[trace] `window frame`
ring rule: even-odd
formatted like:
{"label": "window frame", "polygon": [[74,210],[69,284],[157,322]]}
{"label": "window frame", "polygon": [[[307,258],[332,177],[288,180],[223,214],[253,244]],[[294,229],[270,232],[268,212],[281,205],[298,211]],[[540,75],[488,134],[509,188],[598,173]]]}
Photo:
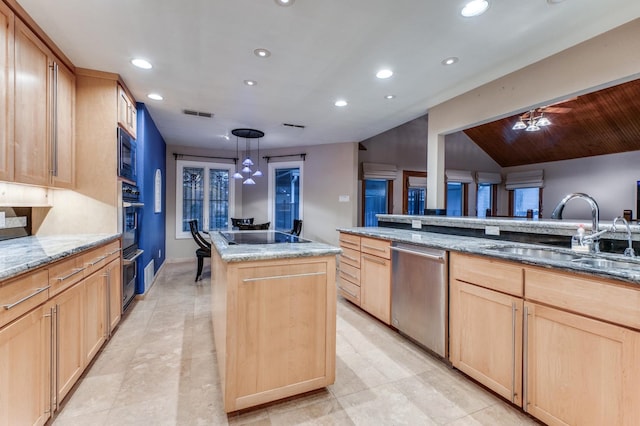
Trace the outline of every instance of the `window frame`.
{"label": "window frame", "polygon": [[268,209],[267,217],[271,229],[275,229],[275,180],[276,182],[275,175],[276,169],[285,168],[298,168],[300,173],[299,192],[299,199],[300,197],[298,216],[300,220],[304,220],[304,160],[293,160],[295,161],[268,162]]}
{"label": "window frame", "polygon": [[476,216],[479,217],[478,202],[478,194],[480,185],[491,185],[491,216],[497,216],[497,203],[498,185],[494,183],[476,183]]}
{"label": "window frame", "polygon": [[460,217],[468,216],[468,190],[469,184],[465,182],[453,181],[446,181],[445,184],[445,211],[449,210],[448,209],[448,183],[461,183],[461,192],[462,204],[461,209],[462,209]]}
{"label": "window frame", "polygon": [[[515,193],[515,189],[522,189],[533,188],[531,187],[524,187],[518,188],[508,190],[509,195],[508,212],[509,217],[516,217],[514,215]],[[538,201],[538,219],[542,219],[542,214],[543,188],[539,186]],[[524,216],[518,216],[521,217],[526,217]]]}
{"label": "window frame", "polygon": [[360,222],[361,226],[365,227],[365,216],[366,208],[365,204],[366,196],[366,180],[386,180],[387,202],[387,214],[393,213],[393,180],[387,179],[364,179],[364,177],[361,181],[361,209]]}
{"label": "window frame", "polygon": [[202,161],[182,160],[176,160],[176,197],[175,202],[176,206],[175,229],[175,235],[176,239],[187,239],[192,238],[190,231],[182,231],[183,209],[183,175],[185,167],[204,168],[204,187],[203,214],[204,222],[201,229],[209,231],[209,224],[208,222],[209,204],[208,198],[209,194],[209,173],[210,169],[223,170],[227,170],[229,174],[229,227],[230,225],[230,218],[234,217],[235,207],[235,181],[232,177],[235,170],[235,165],[228,163],[222,163]]}
{"label": "window frame", "polygon": [[[414,171],[408,170],[403,170],[403,175],[402,179],[403,185],[403,205],[402,210],[403,214],[408,215],[408,200],[409,178],[412,177],[422,177],[427,178],[427,172]],[[426,208],[426,188],[425,190],[425,210]]]}

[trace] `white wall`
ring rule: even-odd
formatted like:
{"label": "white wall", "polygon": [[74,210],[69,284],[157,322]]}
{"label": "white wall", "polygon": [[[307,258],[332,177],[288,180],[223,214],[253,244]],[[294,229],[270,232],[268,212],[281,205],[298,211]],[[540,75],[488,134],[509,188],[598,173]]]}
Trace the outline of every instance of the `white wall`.
{"label": "white wall", "polygon": [[429,114],[428,149],[429,157],[428,208],[442,208],[444,204],[443,184],[444,180],[444,136],[469,127],[511,115],[531,107],[541,106],[573,96],[636,78],[640,69],[640,55],[630,53],[640,51],[640,18],[622,26],[459,96],[430,109]]}
{"label": "white wall", "polygon": [[[303,227],[302,236],[315,241],[338,245],[338,234],[335,228],[356,226],[357,216],[357,143],[341,143],[300,147],[275,150],[261,150],[260,157],[306,153],[306,157],[303,167]],[[175,226],[176,210],[175,206],[176,164],[173,153],[177,153],[229,157],[235,157],[236,151],[226,151],[199,149],[175,146],[167,146],[167,214],[166,233],[167,237],[166,254],[168,259],[193,259],[196,246],[192,239],[175,239]],[[265,176],[255,179],[256,185],[242,185],[241,181],[235,181],[235,196],[234,217],[253,217],[256,223],[267,221],[268,215],[268,166],[261,158],[259,167]],[[349,202],[338,202],[340,194],[349,196]],[[286,157],[281,161],[299,160],[299,157]],[[199,159],[184,156],[184,159]]]}

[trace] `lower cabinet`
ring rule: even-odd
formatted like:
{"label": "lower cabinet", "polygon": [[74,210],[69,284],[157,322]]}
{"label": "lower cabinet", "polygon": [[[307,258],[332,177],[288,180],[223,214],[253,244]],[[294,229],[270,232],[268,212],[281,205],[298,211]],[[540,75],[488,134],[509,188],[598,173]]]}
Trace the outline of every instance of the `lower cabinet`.
{"label": "lower cabinet", "polygon": [[106,324],[106,312],[107,307],[106,300],[107,296],[106,277],[105,270],[100,270],[84,280],[84,322],[83,326],[84,330],[83,355],[83,366],[88,365],[105,342],[107,337]]}
{"label": "lower cabinet", "polygon": [[391,286],[390,282],[391,272],[391,260],[385,258],[368,254],[362,253],[360,265],[361,265],[360,273],[361,307],[365,310],[385,323],[390,325],[391,317]]}
{"label": "lower cabinet", "polygon": [[525,306],[527,338],[526,349],[526,411],[549,425],[636,425],[640,416],[640,368],[637,363],[640,356],[640,333],[626,328],[541,305],[527,302]]}
{"label": "lower cabinet", "polygon": [[24,315],[9,325],[0,330],[0,367],[2,374],[0,381],[0,425],[44,425],[51,415],[51,334],[51,310],[49,304],[45,304]]}
{"label": "lower cabinet", "polygon": [[456,280],[452,280],[450,290],[450,360],[454,366],[518,406],[522,405],[521,391],[522,387],[522,322],[523,302],[520,298]]}
{"label": "lower cabinet", "polygon": [[122,310],[122,282],[121,261],[119,257],[117,259],[108,264],[105,269],[106,276],[107,298],[107,313],[108,335],[110,336],[120,321]]}

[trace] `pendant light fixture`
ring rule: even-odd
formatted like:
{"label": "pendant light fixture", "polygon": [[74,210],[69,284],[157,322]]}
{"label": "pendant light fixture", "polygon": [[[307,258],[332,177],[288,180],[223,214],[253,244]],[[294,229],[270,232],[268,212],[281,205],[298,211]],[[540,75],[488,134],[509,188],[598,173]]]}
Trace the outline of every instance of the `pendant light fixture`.
{"label": "pendant light fixture", "polygon": [[[238,138],[242,137],[245,138],[245,158],[242,162],[243,167],[240,173],[236,171],[233,178],[244,179],[244,174],[248,175],[242,184],[251,185],[256,184],[252,177],[253,176],[259,177],[262,176],[262,172],[258,168],[255,173],[251,168],[254,164],[251,158],[250,139],[258,139],[258,158],[259,156],[259,139],[265,135],[263,131],[252,129],[234,129],[230,132],[237,137],[237,142],[237,159],[238,157]],[[259,164],[259,157],[258,162]]]}
{"label": "pendant light fixture", "polygon": [[542,114],[544,114],[542,110],[538,110],[539,115],[536,116],[536,109],[532,109],[528,112],[522,114],[512,128],[514,130],[523,130],[530,132],[539,131],[543,127],[551,125],[551,121]]}

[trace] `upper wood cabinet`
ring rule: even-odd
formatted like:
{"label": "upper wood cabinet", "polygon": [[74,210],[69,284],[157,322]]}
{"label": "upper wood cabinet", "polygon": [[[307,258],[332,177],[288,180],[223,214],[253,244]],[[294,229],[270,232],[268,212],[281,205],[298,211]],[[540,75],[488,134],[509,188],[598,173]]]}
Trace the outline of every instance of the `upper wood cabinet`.
{"label": "upper wood cabinet", "polygon": [[13,134],[14,124],[13,112],[14,90],[14,14],[5,4],[0,2],[0,180],[9,181],[13,181]]}
{"label": "upper wood cabinet", "polygon": [[15,41],[15,55],[14,148],[14,178],[16,182],[47,186],[51,185],[69,188],[74,186],[75,178],[75,142],[74,138],[75,80],[73,73],[60,63],[43,42],[21,21],[16,18],[14,35]]}
{"label": "upper wood cabinet", "polygon": [[118,87],[118,124],[123,128],[135,139],[137,131],[137,112],[135,102],[128,94],[120,84]]}

